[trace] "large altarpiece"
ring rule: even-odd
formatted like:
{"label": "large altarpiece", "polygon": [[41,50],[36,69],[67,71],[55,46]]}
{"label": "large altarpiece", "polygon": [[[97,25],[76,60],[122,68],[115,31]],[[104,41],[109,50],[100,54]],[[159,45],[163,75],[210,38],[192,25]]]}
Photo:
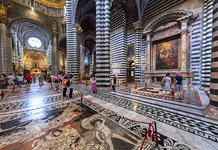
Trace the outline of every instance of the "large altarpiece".
{"label": "large altarpiece", "polygon": [[163,78],[168,72],[173,76],[178,72],[179,72],[185,77],[189,78],[190,74],[188,71],[190,67],[189,66],[189,62],[190,38],[189,31],[191,27],[191,23],[194,18],[191,12],[181,11],[177,11],[169,12],[158,17],[151,21],[145,28],[143,32],[145,36],[146,40],[146,69],[145,78],[149,78],[153,80],[159,80]]}
{"label": "large altarpiece", "polygon": [[178,70],[179,68],[179,60],[178,62],[179,53],[180,49],[179,51],[180,39],[178,38],[174,38],[176,39],[172,39],[161,41],[153,45],[154,59],[154,70]]}

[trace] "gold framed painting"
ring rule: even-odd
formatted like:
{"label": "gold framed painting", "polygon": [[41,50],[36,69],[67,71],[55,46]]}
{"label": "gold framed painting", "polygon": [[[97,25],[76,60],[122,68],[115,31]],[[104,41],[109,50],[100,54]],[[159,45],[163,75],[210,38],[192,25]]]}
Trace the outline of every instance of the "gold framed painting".
{"label": "gold framed painting", "polygon": [[154,70],[178,70],[179,68],[180,62],[179,64],[180,46],[180,38],[178,37],[173,37],[175,38],[171,38],[159,41],[154,43],[153,46],[154,54],[153,52],[154,60]]}

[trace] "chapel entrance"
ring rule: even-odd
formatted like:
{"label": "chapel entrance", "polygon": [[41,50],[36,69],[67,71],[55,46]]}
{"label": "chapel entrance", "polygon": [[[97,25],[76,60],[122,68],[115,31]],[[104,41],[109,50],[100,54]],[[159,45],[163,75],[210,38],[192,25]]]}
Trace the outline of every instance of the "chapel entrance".
{"label": "chapel entrance", "polygon": [[42,74],[46,74],[47,70],[47,64],[46,57],[46,53],[44,52],[27,51],[25,51],[23,52],[25,53],[24,56],[23,60],[24,62],[24,74],[28,72],[31,72],[29,73],[37,75]]}

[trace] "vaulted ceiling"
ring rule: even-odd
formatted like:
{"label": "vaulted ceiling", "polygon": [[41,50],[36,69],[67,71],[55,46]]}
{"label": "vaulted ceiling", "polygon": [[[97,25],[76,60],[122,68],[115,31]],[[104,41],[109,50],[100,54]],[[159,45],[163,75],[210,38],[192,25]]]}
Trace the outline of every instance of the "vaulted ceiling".
{"label": "vaulted ceiling", "polygon": [[[47,50],[50,39],[50,37],[48,31],[44,29],[44,28],[37,24],[32,22],[27,21],[23,21],[21,22],[17,22],[12,25],[12,30],[17,33],[18,37],[20,40],[24,48],[26,49],[43,50]],[[29,42],[28,43],[29,38],[35,38],[41,41],[41,46],[36,48],[32,47]]]}

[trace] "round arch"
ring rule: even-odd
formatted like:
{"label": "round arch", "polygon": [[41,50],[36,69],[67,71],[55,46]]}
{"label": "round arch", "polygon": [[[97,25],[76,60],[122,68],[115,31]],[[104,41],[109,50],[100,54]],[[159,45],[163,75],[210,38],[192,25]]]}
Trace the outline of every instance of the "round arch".
{"label": "round arch", "polygon": [[149,32],[154,31],[155,29],[163,24],[167,23],[168,22],[175,22],[173,21],[177,22],[180,21],[184,19],[190,19],[192,17],[193,13],[188,11],[180,10],[175,10],[177,11],[168,12],[161,15],[155,18],[144,28],[143,33],[145,34]]}
{"label": "round arch", "polygon": [[41,23],[32,19],[26,18],[16,18],[14,19],[10,21],[9,21],[7,26],[9,30],[10,30],[13,24],[19,22],[29,22],[34,23],[47,31],[49,35],[50,34],[51,36],[52,32],[50,28],[49,30],[49,28],[45,26]]}

